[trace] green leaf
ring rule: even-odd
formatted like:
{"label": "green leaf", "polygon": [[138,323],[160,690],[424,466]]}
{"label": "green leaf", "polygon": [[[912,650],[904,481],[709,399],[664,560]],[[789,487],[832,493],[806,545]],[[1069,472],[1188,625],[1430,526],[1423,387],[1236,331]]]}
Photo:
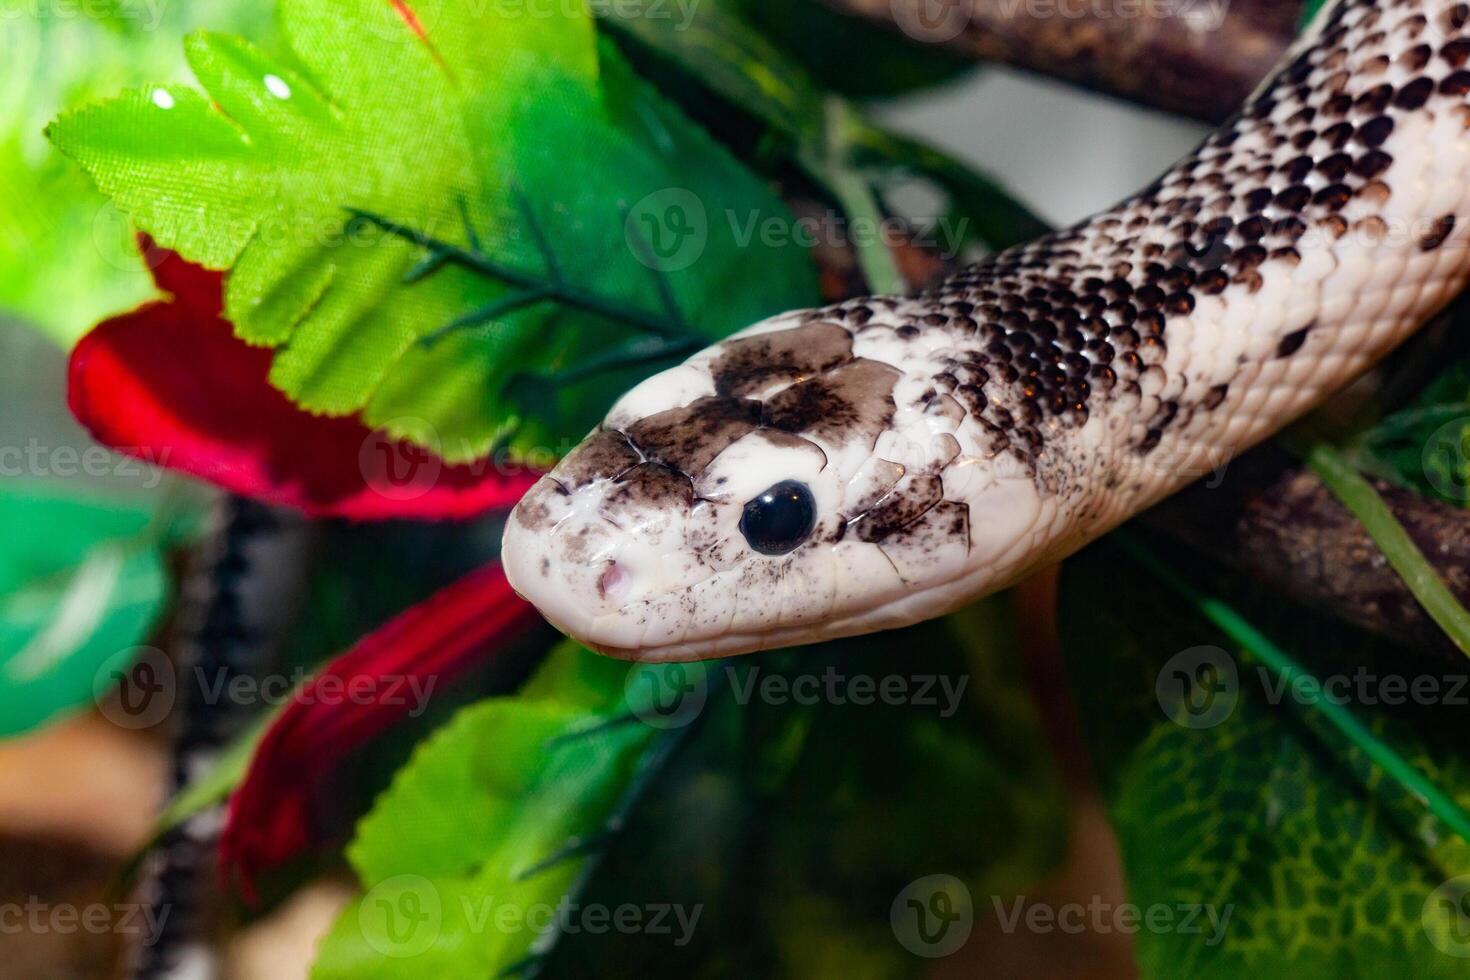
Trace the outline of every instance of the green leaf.
{"label": "green leaf", "polygon": [[[520,962],[527,974],[625,976],[692,974],[719,964],[739,975],[825,977],[910,974],[924,963],[893,942],[888,908],[905,885],[941,866],[963,876],[978,893],[1009,894],[1050,867],[1059,855],[1064,821],[1059,790],[1013,652],[1012,635],[1000,603],[987,603],[964,615],[893,635],[711,664],[629,667],[564,643],[514,698],[497,698],[467,710],[419,750],[361,825],[348,853],[368,892],[336,923],[314,971],[317,977],[488,977]],[[664,931],[581,928],[599,911],[672,907],[698,919],[698,929]],[[561,932],[544,917],[554,907],[572,910],[571,929]],[[669,712],[655,710],[674,691],[695,692]],[[839,697],[809,698],[836,676]],[[890,655],[895,641],[912,651],[900,668]],[[896,681],[912,696],[879,698]],[[782,683],[786,696],[761,694]],[[997,832],[974,834],[977,820]]]}
{"label": "green leaf", "polygon": [[[246,341],[278,347],[271,381],[309,411],[362,414],[368,423],[431,445],[453,461],[477,457],[508,432],[520,431],[522,445],[580,436],[605,410],[610,394],[648,371],[612,372],[598,384],[558,385],[551,398],[523,396],[555,373],[597,354],[615,353],[641,333],[581,305],[520,300],[524,286],[453,260],[425,265],[427,239],[491,259],[516,279],[571,283],[605,307],[666,315],[666,290],[693,336],[712,340],[773,312],[811,302],[816,282],[799,248],[744,241],[729,214],[790,221],[778,199],[712,141],[614,63],[602,67],[590,19],[575,6],[532,18],[521,4],[454,0],[414,5],[425,40],[394,5],[370,0],[281,0],[279,25],[292,56],[276,58],[242,40],[216,35],[191,36],[186,52],[206,94],[175,86],[140,89],[58,118],[49,133],[144,230],[197,262],[230,270],[225,312]],[[644,212],[661,221],[673,206],[705,212],[683,263],[640,262],[628,229]]]}
{"label": "green leaf", "polygon": [[669,5],[656,0],[633,0],[627,3],[597,5],[603,23],[674,63],[739,110],[755,116],[792,141],[819,138],[823,125],[823,94],[804,69],[744,19],[735,0],[705,0],[687,7],[682,18],[668,17]]}
{"label": "green leaf", "polygon": [[[878,220],[886,216],[876,184],[883,177],[900,173],[918,175],[938,185],[951,199],[951,224],[965,232],[945,244],[957,248],[973,238],[996,250],[1029,240],[1050,229],[1028,209],[1005,193],[999,184],[938,150],[889,132],[870,121],[852,104],[822,88],[793,51],[806,32],[795,25],[809,16],[819,21],[830,15],[810,12],[816,4],[775,5],[764,16],[744,0],[705,0],[690,10],[687,22],[666,15],[666,5],[647,1],[599,6],[605,23],[695,79],[734,109],[755,116],[782,138],[790,158],[833,195],[849,220]],[[859,240],[859,255],[872,289],[898,292],[904,288],[886,246]],[[870,67],[854,73],[853,63],[872,64],[845,45],[833,45],[849,75],[872,77]],[[792,43],[781,47],[751,22],[761,23]],[[832,15],[844,24],[857,22]]]}
{"label": "green leaf", "polygon": [[820,87],[849,97],[862,98],[894,96],[949,81],[976,68],[974,60],[928,43],[919,43],[889,28],[850,14],[840,13],[818,0],[789,0],[780,4],[763,0],[724,0],[740,10],[741,15],[809,73]]}
{"label": "green leaf", "polygon": [[192,0],[188,4],[107,1],[72,4],[26,3],[9,7],[4,18],[5,56],[0,59],[0,99],[7,108],[0,120],[0,183],[7,199],[0,215],[0,309],[19,314],[60,344],[69,344],[101,317],[145,300],[155,292],[127,220],[72,163],[54,149],[42,134],[47,122],[66,106],[80,104],[150,79],[177,79],[184,68],[177,37],[207,22],[230,30],[270,31],[269,8],[255,0]]}
{"label": "green leaf", "polygon": [[[1462,806],[1470,801],[1470,772],[1461,749],[1463,712],[1447,694],[1452,674],[1365,640],[1346,629],[1279,608],[1279,600],[1244,592],[1226,597],[1307,663],[1315,678],[1333,685],[1320,695],[1309,685],[1280,688],[1276,675],[1239,654],[1228,640],[1140,572],[1121,593],[1117,586],[1121,555],[1106,543],[1069,562],[1062,585],[1065,646],[1086,742],[1093,748],[1123,856],[1131,904],[1160,907],[1201,909],[1202,932],[1173,927],[1142,930],[1136,939],[1144,977],[1370,978],[1393,972],[1436,978],[1464,975],[1454,938],[1454,902],[1439,902],[1440,888],[1470,870],[1470,849],[1374,766],[1364,746],[1348,741],[1311,708],[1313,697],[1344,697],[1371,733]],[[1426,677],[1438,684],[1438,697],[1395,697],[1393,691]]]}
{"label": "green leaf", "polygon": [[928,178],[945,190],[950,198],[950,218],[954,225],[966,222],[962,233],[953,236],[960,240],[943,244],[958,246],[973,238],[993,250],[1001,250],[1030,241],[1053,230],[1050,225],[1024,204],[1011,196],[997,181],[938,149],[882,129],[859,117],[853,117],[848,138],[854,162],[859,165],[898,167]]}
{"label": "green leaf", "polygon": [[657,732],[644,724],[606,724],[625,709],[623,694],[629,666],[608,662],[570,643],[562,645],[518,698],[494,698],[465,710],[421,747],[360,824],[347,854],[368,892],[342,916],[324,942],[313,977],[493,977],[526,957],[538,936],[552,925],[550,911],[573,885],[586,859],[574,850],[576,842],[595,837],[622,794],[643,749]]}
{"label": "green leaf", "polygon": [[91,703],[96,695],[99,671],[114,657],[124,655],[147,638],[170,592],[157,537],[149,533],[151,510],[68,497],[33,484],[28,487],[13,486],[0,493],[0,525],[7,529],[0,551],[0,736],[21,733],[68,709]]}
{"label": "green leaf", "polygon": [[814,978],[918,976],[929,963],[901,946],[890,925],[890,907],[909,883],[940,870],[964,880],[978,910],[1040,878],[1062,854],[1065,823],[1062,796],[1022,675],[1004,599],[982,603],[956,617],[874,637],[706,664],[710,679],[725,677],[721,695],[710,700],[700,729],[609,849],[582,902],[589,908],[658,903],[702,912],[691,937],[637,932],[566,936],[548,964],[547,975],[625,978],[652,976]]}
{"label": "green leaf", "polygon": [[1376,473],[1458,507],[1470,506],[1470,363],[1462,358],[1440,373],[1408,406],[1382,419],[1357,437],[1349,455]]}

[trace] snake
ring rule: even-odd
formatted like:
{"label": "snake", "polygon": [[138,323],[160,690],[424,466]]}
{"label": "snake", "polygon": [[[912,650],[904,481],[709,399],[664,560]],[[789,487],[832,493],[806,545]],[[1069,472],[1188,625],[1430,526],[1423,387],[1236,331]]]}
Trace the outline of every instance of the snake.
{"label": "snake", "polygon": [[603,423],[531,488],[505,520],[501,561],[512,586],[562,632],[610,656],[652,662],[704,660],[894,629],[946,614],[1053,564],[1297,419],[1366,371],[1462,291],[1470,266],[1470,4],[1448,0],[1333,0],[1323,7],[1241,109],[1157,180],[1109,210],[983,260],[916,294],[871,296],[773,316],[634,386],[613,405]]}

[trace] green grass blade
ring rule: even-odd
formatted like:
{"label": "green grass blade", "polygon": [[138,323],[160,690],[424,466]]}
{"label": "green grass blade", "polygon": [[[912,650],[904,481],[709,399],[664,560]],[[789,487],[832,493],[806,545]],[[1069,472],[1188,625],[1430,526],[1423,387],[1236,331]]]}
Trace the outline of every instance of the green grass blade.
{"label": "green grass blade", "polygon": [[1422,607],[1460,649],[1470,656],[1470,614],[1459,601],[1400,524],[1374,487],[1347,463],[1337,451],[1320,443],[1309,452],[1307,460],[1312,470],[1361,523]]}
{"label": "green grass blade", "polygon": [[[1163,583],[1186,599],[1206,618],[1287,685],[1312,676],[1309,670],[1257,629],[1226,603],[1210,597],[1173,573],[1159,557],[1125,531],[1113,536],[1129,554]],[[1330,725],[1361,750],[1393,780],[1458,836],[1470,844],[1470,815],[1458,803],[1426,777],[1391,746],[1372,732],[1346,707],[1330,699],[1315,699],[1310,706]]]}

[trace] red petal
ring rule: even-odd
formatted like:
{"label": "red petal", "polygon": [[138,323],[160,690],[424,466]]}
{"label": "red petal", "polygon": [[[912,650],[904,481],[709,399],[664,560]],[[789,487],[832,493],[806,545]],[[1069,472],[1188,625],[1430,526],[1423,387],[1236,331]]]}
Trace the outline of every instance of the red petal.
{"label": "red petal", "polygon": [[[487,659],[486,649],[498,654],[540,620],[534,608],[514,594],[498,564],[491,564],[461,579],[372,632],[305,684],[263,736],[242,782],[231,799],[226,826],[220,840],[220,861],[227,880],[237,881],[248,900],[254,900],[255,877],[319,841],[322,835],[313,818],[313,790],[339,761],[419,705],[401,692],[439,689]],[[380,702],[371,698],[371,692],[398,693]],[[370,693],[353,697],[340,696],[355,689]]]}
{"label": "red petal", "polygon": [[503,473],[489,460],[450,466],[428,451],[372,431],[355,418],[320,418],[301,411],[267,381],[272,352],[237,340],[229,323],[220,318],[222,275],[188,264],[174,254],[154,251],[149,255],[158,284],[173,296],[101,323],[75,346],[69,367],[69,399],[72,412],[103,444],[148,461],[203,478],[233,492],[266,502],[298,508],[312,515],[370,520],[394,518],[463,518],[515,504],[537,475],[520,465]]}

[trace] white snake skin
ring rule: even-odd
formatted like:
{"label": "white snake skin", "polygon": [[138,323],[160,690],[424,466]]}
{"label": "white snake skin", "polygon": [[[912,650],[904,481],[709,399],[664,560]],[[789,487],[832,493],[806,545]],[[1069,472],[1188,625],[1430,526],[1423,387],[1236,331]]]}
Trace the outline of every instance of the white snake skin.
{"label": "white snake skin", "polygon": [[[1066,555],[1299,417],[1384,355],[1459,292],[1470,273],[1470,5],[1444,0],[1341,0],[1328,8],[1241,113],[1146,191],[1073,228],[993,258],[914,298],[879,297],[777,316],[643,383],[621,400],[600,429],[527,494],[507,525],[503,562],[516,588],[570,635],[603,652],[652,661],[724,656],[896,627],[948,612]],[[805,484],[816,504],[816,526],[797,549],[775,558],[752,550],[739,527],[744,504],[781,480]]]}

